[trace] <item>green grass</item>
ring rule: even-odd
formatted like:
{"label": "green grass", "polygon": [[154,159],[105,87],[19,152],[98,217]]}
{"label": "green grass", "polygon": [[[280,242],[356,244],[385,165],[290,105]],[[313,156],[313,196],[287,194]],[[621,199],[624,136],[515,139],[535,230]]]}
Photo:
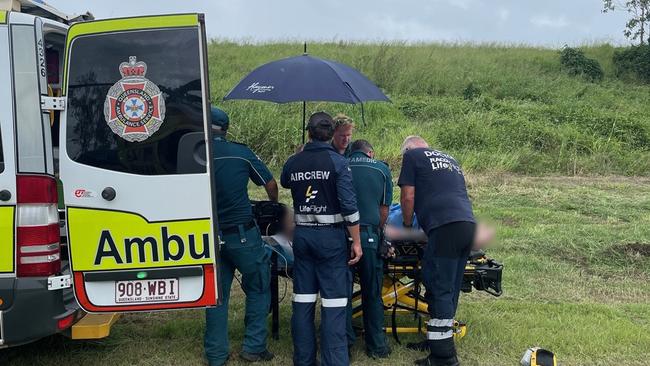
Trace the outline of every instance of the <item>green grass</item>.
{"label": "green grass", "polygon": [[[602,83],[591,83],[580,77],[572,77],[561,69],[558,50],[494,45],[414,45],[392,44],[363,45],[341,42],[309,45],[310,54],[340,61],[359,69],[384,90],[394,103],[368,103],[366,107],[366,125],[361,124],[360,108],[356,106],[316,102],[308,104],[308,113],[319,110],[348,112],[358,123],[356,137],[369,139],[381,155],[392,164],[399,162],[399,146],[406,135],[421,134],[436,147],[448,151],[461,160],[466,170],[478,172],[510,172],[530,174],[557,173],[567,175],[600,174],[649,175],[650,169],[650,87],[615,79],[611,59],[615,49],[607,45],[584,47],[586,55],[602,63],[606,76]],[[231,114],[231,133],[235,139],[253,146],[264,159],[274,166],[280,165],[300,141],[301,103],[278,105],[265,102],[237,101],[221,102],[221,98],[244,76],[257,66],[275,59],[301,54],[303,46],[296,44],[243,45],[214,41],[209,48],[212,99]]]}
{"label": "green grass", "polygon": [[[525,349],[536,345],[549,348],[556,353],[562,365],[647,365],[650,354],[650,199],[650,179],[617,177],[528,177],[505,175],[469,174],[468,185],[477,215],[498,225],[500,238],[489,254],[505,263],[504,294],[500,299],[481,293],[463,294],[457,318],[468,322],[468,335],[457,344],[463,365],[516,365]],[[132,365],[202,365],[203,311],[177,311],[126,315],[114,326],[110,337],[96,342],[71,340],[61,337],[53,337],[25,346],[0,352],[0,365],[24,366],[99,365],[113,366]],[[278,356],[271,365],[290,365],[292,350],[289,333],[290,303],[287,297],[281,304],[281,341],[270,341],[270,349]],[[406,350],[391,340],[394,352],[389,360],[378,362],[368,359],[363,352],[363,341],[358,341],[353,353],[353,365],[409,365],[422,354]],[[234,355],[239,351],[243,332],[243,295],[237,285],[230,310],[231,350]],[[414,340],[416,336],[403,336],[402,341]],[[287,202],[287,193],[283,190],[282,199]],[[255,195],[261,198],[261,191],[257,188]],[[411,318],[401,318],[408,325]]]}

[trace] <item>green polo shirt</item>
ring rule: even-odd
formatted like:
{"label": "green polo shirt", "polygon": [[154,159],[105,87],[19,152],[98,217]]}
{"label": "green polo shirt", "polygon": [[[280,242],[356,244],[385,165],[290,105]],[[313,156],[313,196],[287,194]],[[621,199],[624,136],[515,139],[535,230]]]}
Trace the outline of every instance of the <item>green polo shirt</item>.
{"label": "green polo shirt", "polygon": [[248,183],[249,179],[259,186],[264,185],[274,178],[272,174],[262,161],[245,145],[228,141],[223,136],[216,136],[213,142],[213,157],[215,172],[216,193],[218,220],[221,227],[249,223],[253,218],[252,209],[248,193]]}
{"label": "green polo shirt", "polygon": [[355,151],[350,154],[349,159],[350,167],[353,177],[353,183],[356,195],[361,224],[379,226],[380,222],[380,216],[379,212],[380,206],[390,206],[392,202],[392,195],[393,187],[391,173],[389,168],[386,163],[371,158],[362,151]]}

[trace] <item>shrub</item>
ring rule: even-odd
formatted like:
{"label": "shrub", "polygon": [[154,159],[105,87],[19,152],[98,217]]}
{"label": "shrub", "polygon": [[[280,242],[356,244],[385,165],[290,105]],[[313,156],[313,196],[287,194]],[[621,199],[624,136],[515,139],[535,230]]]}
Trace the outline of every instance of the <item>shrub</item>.
{"label": "shrub", "polygon": [[634,46],[621,50],[615,52],[613,56],[613,60],[615,71],[617,77],[631,77],[644,83],[650,83],[650,45],[641,45],[639,46]]}
{"label": "shrub", "polygon": [[466,100],[474,100],[481,96],[481,92],[480,88],[476,86],[473,82],[471,82],[464,88],[463,93],[463,98]]}
{"label": "shrub", "polygon": [[601,81],[604,75],[601,67],[597,60],[586,57],[581,50],[565,46],[560,52],[560,61],[563,67],[570,75],[575,76],[581,75],[590,81]]}

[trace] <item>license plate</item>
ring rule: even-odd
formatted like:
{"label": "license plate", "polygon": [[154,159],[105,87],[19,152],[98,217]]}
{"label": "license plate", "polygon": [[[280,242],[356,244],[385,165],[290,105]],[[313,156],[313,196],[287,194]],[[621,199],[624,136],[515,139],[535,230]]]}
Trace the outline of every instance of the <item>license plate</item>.
{"label": "license plate", "polygon": [[179,301],[179,282],[177,278],[172,279],[138,280],[116,281],[115,286],[115,303],[134,303],[175,301]]}

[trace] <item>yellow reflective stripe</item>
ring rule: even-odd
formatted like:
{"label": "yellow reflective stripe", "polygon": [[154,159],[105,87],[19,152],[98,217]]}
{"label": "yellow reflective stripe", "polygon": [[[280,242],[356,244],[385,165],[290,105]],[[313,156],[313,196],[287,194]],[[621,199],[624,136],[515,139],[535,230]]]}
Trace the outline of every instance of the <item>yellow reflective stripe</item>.
{"label": "yellow reflective stripe", "polygon": [[214,252],[210,219],[180,220],[149,222],[140,215],[133,213],[82,208],[69,208],[67,212],[68,238],[73,271],[91,271],[137,269],[214,264]]}
{"label": "yellow reflective stripe", "polygon": [[165,28],[186,27],[199,26],[199,14],[183,14],[181,15],[172,15],[152,16],[128,18],[112,19],[75,23],[68,30],[66,45],[66,54],[64,68],[64,84],[63,86],[64,94],[67,94],[67,68],[69,64],[70,46],[72,42],[76,37],[100,33]]}
{"label": "yellow reflective stripe", "polygon": [[94,21],[77,23],[73,24],[69,29],[67,39],[68,48],[73,39],[79,36],[84,35],[109,32],[163,28],[199,26],[198,14],[184,14],[182,15],[170,15],[112,19]]}
{"label": "yellow reflective stripe", "polygon": [[0,11],[0,24],[4,24],[7,23],[7,16],[8,12],[6,11]]}
{"label": "yellow reflective stripe", "polygon": [[14,216],[15,206],[0,206],[0,273],[14,273],[14,221],[15,215]]}

